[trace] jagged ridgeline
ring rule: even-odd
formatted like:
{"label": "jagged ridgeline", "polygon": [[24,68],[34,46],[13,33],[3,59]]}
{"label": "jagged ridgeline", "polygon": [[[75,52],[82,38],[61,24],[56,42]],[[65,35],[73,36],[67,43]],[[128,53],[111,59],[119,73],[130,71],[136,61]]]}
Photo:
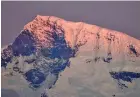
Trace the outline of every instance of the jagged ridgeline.
{"label": "jagged ridgeline", "polygon": [[[53,75],[57,77],[52,82],[53,84],[48,86],[48,88],[52,88],[50,87],[55,83],[58,78],[60,72],[64,70],[67,67],[65,66],[69,66],[70,64],[69,58],[73,57],[75,53],[75,51],[68,46],[65,40],[64,33],[59,34],[58,35],[56,31],[52,32],[47,32],[46,35],[52,38],[53,38],[54,41],[52,41],[53,46],[52,47],[48,47],[40,46],[40,48],[36,48],[38,47],[36,46],[39,42],[35,36],[30,32],[27,30],[23,30],[20,34],[11,45],[7,46],[2,52],[2,64],[1,66],[5,68],[7,67],[8,63],[11,63],[12,65],[12,60],[14,59],[18,59],[20,56],[25,57],[26,57],[26,59],[22,59],[25,63],[29,63],[27,64],[21,64],[19,61],[19,60],[14,64],[13,65],[13,71],[21,73],[29,83],[31,88],[36,88],[40,87],[42,83],[46,80],[47,76]],[[24,70],[24,68],[20,68],[21,66],[19,65],[34,65],[30,67],[32,68],[28,68],[28,71]],[[27,59],[31,56],[34,56],[34,58]]]}

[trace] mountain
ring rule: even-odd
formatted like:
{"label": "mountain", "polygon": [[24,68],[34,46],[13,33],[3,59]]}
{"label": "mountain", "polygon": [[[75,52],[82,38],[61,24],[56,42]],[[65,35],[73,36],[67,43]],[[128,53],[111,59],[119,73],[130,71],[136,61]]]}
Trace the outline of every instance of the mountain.
{"label": "mountain", "polygon": [[34,20],[25,25],[23,29],[15,39],[12,43],[2,48],[1,55],[2,79],[2,95],[6,95],[4,91],[15,91],[19,97],[127,97],[125,96],[132,97],[139,97],[140,93],[139,94],[140,84],[139,86],[140,78],[140,40],[138,40],[121,32],[115,31],[110,29],[104,28],[94,25],[87,24],[82,22],[74,22],[68,21],[52,16],[43,16],[37,15]]}

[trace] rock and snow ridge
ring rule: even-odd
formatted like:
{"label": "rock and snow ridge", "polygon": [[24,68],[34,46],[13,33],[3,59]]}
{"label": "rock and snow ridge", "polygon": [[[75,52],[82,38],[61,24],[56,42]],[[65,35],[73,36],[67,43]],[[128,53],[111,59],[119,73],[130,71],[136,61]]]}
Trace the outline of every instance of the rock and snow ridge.
{"label": "rock and snow ridge", "polygon": [[[61,87],[57,88],[53,88],[57,82],[63,84],[58,81],[69,79],[70,83],[67,83],[66,85],[71,83],[74,84],[77,82],[77,78],[82,79],[81,83],[86,82],[86,86],[93,85],[92,90],[97,91],[103,95],[107,96],[111,95],[113,89],[113,93],[120,95],[117,90],[116,86],[114,82],[119,84],[117,85],[122,89],[129,88],[129,84],[133,83],[135,79],[140,78],[140,68],[139,64],[140,60],[140,41],[123,33],[116,31],[100,27],[95,25],[91,25],[81,22],[72,22],[68,21],[52,16],[43,16],[37,15],[35,19],[27,24],[21,32],[16,38],[14,42],[2,49],[2,71],[3,79],[8,75],[13,76],[17,75],[21,75],[26,81],[22,83],[28,82],[29,87],[37,92],[38,88],[43,88],[57,92],[62,92]],[[106,90],[104,86],[106,86],[106,80],[111,84],[110,88]],[[105,81],[105,83],[102,83],[103,85],[96,86],[97,82],[101,82]],[[94,78],[89,78],[89,80],[84,80],[90,75]],[[84,77],[80,75],[81,73],[85,74]],[[68,88],[70,88],[74,86],[68,85]],[[60,97],[64,96],[64,94],[57,96]],[[80,61],[84,63],[78,63],[77,61]],[[81,64],[80,66],[72,64]],[[50,95],[53,95],[53,92],[50,92]],[[77,68],[82,68],[80,69],[77,72]],[[7,87],[5,83],[3,87]],[[96,89],[93,88],[95,84]],[[107,94],[108,91],[112,91],[111,92]],[[71,73],[75,71],[75,74]],[[88,74],[85,72],[89,72],[90,74]],[[60,76],[62,72],[62,77]],[[11,88],[10,86],[7,88]]]}

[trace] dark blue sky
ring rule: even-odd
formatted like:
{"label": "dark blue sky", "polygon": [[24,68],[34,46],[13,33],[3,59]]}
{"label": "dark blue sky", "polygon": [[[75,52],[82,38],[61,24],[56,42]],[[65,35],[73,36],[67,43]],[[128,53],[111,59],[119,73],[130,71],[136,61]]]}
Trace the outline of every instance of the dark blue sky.
{"label": "dark blue sky", "polygon": [[93,24],[107,28],[123,32],[138,39],[140,39],[140,3],[138,0],[137,2],[127,1],[122,2],[117,1],[113,1],[101,2],[94,1],[72,2],[74,1],[69,2],[59,1],[60,2],[52,1],[39,1],[35,2],[31,1],[16,1],[18,2],[11,1],[13,2],[7,1],[2,1],[1,7],[2,13],[2,40],[2,46],[11,43],[20,32],[23,29],[24,25],[33,20],[34,18],[37,14],[42,15],[46,15],[59,17],[70,21],[75,21],[79,22],[80,21],[85,22],[91,24]]}

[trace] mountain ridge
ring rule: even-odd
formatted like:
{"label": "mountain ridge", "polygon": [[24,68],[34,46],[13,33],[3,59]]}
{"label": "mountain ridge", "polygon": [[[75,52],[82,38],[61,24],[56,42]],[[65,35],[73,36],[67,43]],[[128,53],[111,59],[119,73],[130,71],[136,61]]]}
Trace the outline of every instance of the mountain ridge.
{"label": "mountain ridge", "polygon": [[[88,26],[94,26],[92,27],[96,26],[95,27],[103,28],[109,30],[115,31],[115,32],[123,34],[133,38],[133,39],[137,39],[136,38],[129,35],[124,32],[119,32],[121,31],[114,30],[107,28],[96,25],[92,24],[89,24],[85,22],[78,22],[68,21],[58,17],[52,16],[46,16],[38,15],[34,18],[36,19],[37,17],[38,19],[41,18],[45,21],[47,20],[50,21],[48,20],[55,22],[56,24],[58,20],[58,22],[61,21],[61,23],[65,22],[66,24],[68,22],[78,24],[82,24]],[[28,23],[24,26],[24,29],[29,28],[27,27],[30,23],[34,22],[32,21]],[[140,41],[139,39],[136,40],[139,40]],[[61,25],[62,25],[62,24],[61,24]]]}

